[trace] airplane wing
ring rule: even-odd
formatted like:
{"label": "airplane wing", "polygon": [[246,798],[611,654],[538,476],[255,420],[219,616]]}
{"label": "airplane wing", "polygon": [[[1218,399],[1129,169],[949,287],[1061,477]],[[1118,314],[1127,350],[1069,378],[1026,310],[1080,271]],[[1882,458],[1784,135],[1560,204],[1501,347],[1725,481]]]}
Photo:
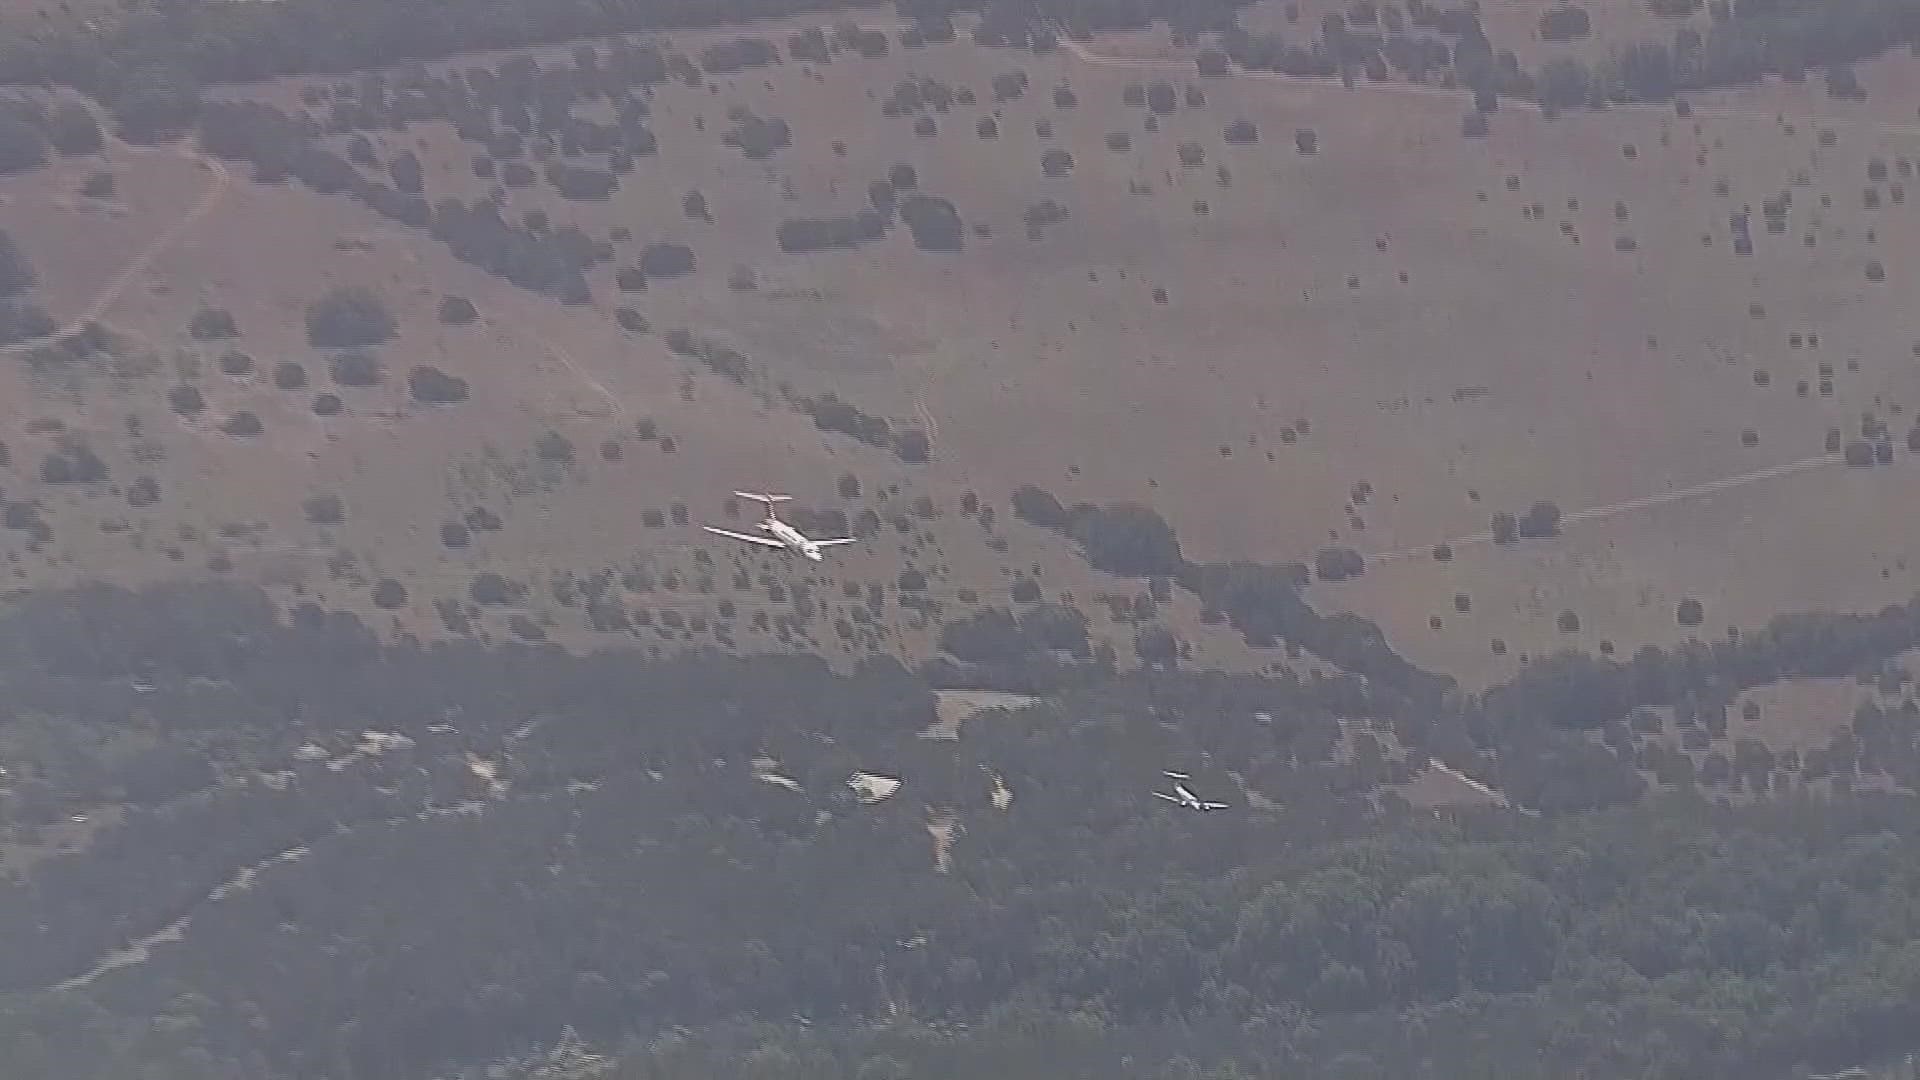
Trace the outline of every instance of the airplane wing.
{"label": "airplane wing", "polygon": [[1176,792],[1186,800],[1194,801],[1198,801],[1197,797],[1182,784],[1175,784]]}
{"label": "airplane wing", "polygon": [[812,541],[816,546],[822,547],[834,546],[861,542],[858,538],[833,538]]}
{"label": "airplane wing", "polygon": [[1206,802],[1201,804],[1203,809],[1212,810],[1224,809],[1229,808],[1229,804],[1217,802]]}
{"label": "airplane wing", "polygon": [[1183,801],[1176,797],[1158,791],[1154,791],[1150,793],[1162,799],[1179,805]]}
{"label": "airplane wing", "polygon": [[722,529],[710,526],[702,526],[707,532],[767,547],[782,548],[786,546],[780,542],[767,537],[756,536]]}
{"label": "airplane wing", "polygon": [[1177,772],[1169,770],[1163,770],[1163,776],[1177,780],[1183,780],[1190,779],[1189,775],[1181,772]]}

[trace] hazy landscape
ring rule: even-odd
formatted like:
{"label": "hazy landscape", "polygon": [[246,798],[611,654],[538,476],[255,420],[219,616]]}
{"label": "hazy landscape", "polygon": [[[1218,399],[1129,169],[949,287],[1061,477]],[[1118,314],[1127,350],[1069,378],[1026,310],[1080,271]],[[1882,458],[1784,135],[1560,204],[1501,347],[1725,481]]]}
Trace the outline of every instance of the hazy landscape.
{"label": "hazy landscape", "polygon": [[[0,540],[11,597],[0,622],[0,921],[20,955],[0,990],[0,1052],[32,1076],[436,1077],[1513,1076],[1903,1076],[1920,977],[1911,802],[1920,773],[1912,668],[1920,637],[1920,315],[1915,315],[1920,19],[1900,5],[1281,5],[780,7],[189,0],[0,11]],[[782,491],[808,534],[859,536],[815,566],[701,531],[754,524],[736,489]],[[1148,794],[1175,767],[1230,807],[1192,820]]]}

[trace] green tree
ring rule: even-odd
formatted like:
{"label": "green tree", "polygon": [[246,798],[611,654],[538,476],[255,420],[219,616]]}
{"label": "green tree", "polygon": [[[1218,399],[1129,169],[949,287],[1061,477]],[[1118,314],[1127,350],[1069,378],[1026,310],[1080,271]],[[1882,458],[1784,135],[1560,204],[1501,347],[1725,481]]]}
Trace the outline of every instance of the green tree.
{"label": "green tree", "polygon": [[0,230],[0,297],[15,297],[33,287],[38,282],[34,270],[15,240],[5,230]]}
{"label": "green tree", "polygon": [[397,329],[397,322],[380,296],[371,289],[355,286],[339,286],[307,306],[306,327],[309,343],[317,348],[355,349],[377,345],[392,339]]}

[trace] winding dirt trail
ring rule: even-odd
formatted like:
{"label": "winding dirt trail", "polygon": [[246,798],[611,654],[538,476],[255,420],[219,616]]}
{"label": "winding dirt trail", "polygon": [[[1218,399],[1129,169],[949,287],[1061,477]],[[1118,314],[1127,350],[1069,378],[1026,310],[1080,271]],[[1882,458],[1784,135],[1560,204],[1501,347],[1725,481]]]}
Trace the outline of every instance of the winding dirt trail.
{"label": "winding dirt trail", "polygon": [[200,152],[186,141],[164,146],[136,146],[107,134],[107,125],[102,124],[105,145],[118,152],[137,154],[170,153],[193,162],[211,174],[211,182],[193,207],[136,253],[82,311],[50,334],[0,347],[0,353],[16,353],[55,343],[82,331],[90,324],[103,323],[107,312],[153,263],[170,249],[218,206],[230,188],[232,176],[225,164]]}

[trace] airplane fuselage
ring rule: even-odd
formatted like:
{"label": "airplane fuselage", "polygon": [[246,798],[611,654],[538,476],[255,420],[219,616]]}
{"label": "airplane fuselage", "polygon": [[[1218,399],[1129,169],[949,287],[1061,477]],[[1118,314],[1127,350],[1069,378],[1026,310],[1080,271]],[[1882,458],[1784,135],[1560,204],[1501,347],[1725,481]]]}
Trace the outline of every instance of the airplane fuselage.
{"label": "airplane fuselage", "polygon": [[788,549],[813,561],[823,561],[823,554],[817,545],[786,523],[773,516],[770,516],[760,522],[760,528],[783,543]]}

